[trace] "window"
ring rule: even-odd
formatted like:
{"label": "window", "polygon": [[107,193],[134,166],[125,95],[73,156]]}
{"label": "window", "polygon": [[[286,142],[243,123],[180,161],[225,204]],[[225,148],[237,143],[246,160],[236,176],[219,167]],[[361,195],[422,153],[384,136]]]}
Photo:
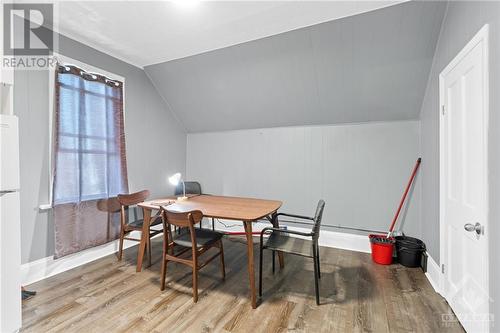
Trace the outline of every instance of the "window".
{"label": "window", "polygon": [[55,83],[55,92],[54,165],[54,187],[53,198],[54,204],[72,203],[113,197],[120,193],[127,192],[127,179],[124,134],[123,113],[123,83],[98,74],[89,73],[82,69],[71,65],[61,65],[57,67]]}

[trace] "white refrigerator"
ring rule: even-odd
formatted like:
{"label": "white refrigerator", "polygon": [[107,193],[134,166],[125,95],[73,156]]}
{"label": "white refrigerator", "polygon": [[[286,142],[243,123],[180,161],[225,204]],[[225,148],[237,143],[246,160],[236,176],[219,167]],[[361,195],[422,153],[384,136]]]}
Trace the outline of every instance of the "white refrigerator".
{"label": "white refrigerator", "polygon": [[19,191],[20,187],[19,176],[19,149],[18,118],[13,115],[0,115],[0,332],[4,333],[15,332],[21,328],[21,294],[20,289],[21,285],[20,267],[21,263],[20,254],[20,208]]}

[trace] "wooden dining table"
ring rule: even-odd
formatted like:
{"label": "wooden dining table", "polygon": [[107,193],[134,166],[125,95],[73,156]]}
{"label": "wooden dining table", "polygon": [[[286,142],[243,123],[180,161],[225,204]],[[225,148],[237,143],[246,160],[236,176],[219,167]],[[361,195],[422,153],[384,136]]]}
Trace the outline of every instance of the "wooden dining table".
{"label": "wooden dining table", "polygon": [[[253,241],[252,224],[257,221],[266,218],[272,223],[274,227],[279,227],[277,219],[273,218],[282,204],[281,201],[250,198],[209,195],[201,194],[203,195],[191,195],[185,200],[178,200],[174,197],[170,197],[147,201],[137,205],[143,209],[144,220],[137,261],[137,272],[141,271],[144,257],[148,240],[149,230],[153,211],[159,210],[161,206],[168,206],[169,211],[185,212],[195,210],[200,210],[205,217],[231,220],[242,221],[244,227],[247,244],[247,255],[251,305],[255,310],[257,302],[256,296]],[[283,268],[284,262],[282,253],[278,253],[280,267]]]}

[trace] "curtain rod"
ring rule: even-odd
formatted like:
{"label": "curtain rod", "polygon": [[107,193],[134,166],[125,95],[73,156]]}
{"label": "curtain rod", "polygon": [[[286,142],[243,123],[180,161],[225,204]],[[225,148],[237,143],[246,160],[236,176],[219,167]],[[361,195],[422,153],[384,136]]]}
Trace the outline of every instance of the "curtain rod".
{"label": "curtain rod", "polygon": [[95,80],[98,79],[99,76],[103,78],[104,79],[106,83],[111,83],[118,87],[119,85],[120,87],[121,82],[116,80],[111,79],[104,75],[97,73],[93,73],[86,71],[78,66],[69,64],[69,65],[57,63],[57,64],[59,68],[63,68],[67,72],[71,72],[71,68],[73,68],[79,71],[79,75],[83,77],[85,75],[91,76],[90,77]]}

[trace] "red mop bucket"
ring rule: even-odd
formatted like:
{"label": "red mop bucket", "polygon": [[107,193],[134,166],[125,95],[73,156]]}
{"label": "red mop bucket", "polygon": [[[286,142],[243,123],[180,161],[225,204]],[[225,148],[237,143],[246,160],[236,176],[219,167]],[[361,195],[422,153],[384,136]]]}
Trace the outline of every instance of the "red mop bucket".
{"label": "red mop bucket", "polygon": [[371,246],[372,260],[379,264],[385,265],[389,265],[392,263],[395,240],[392,236],[388,238],[384,235],[371,234],[369,237]]}
{"label": "red mop bucket", "polygon": [[392,222],[387,235],[381,235],[373,234],[369,235],[370,242],[371,246],[372,256],[372,260],[377,263],[384,265],[388,265],[392,263],[394,249],[395,239],[391,236],[399,215],[407,196],[415,177],[419,167],[421,163],[421,158],[418,158],[415,165],[410,178],[400,202],[395,215]]}

